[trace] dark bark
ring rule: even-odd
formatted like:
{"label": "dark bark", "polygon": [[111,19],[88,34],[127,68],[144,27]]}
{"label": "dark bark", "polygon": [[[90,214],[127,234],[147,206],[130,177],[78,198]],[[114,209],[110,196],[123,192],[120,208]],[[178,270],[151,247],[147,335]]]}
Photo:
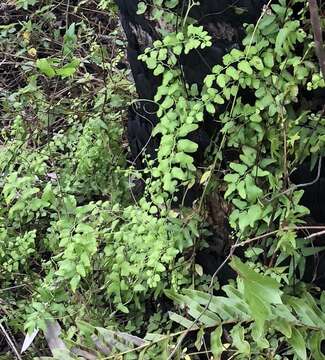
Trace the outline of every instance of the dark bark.
{"label": "dark bark", "polygon": [[[159,139],[151,137],[152,129],[157,123],[153,101],[157,89],[161,82],[161,78],[154,76],[142,61],[138,60],[138,56],[143,53],[144,49],[152,44],[152,42],[160,37],[158,29],[162,25],[148,20],[145,16],[136,14],[138,1],[132,0],[115,0],[120,12],[120,19],[127,38],[127,56],[132,72],[139,98],[129,109],[128,122],[128,138],[131,151],[132,163],[138,168],[143,168],[143,156],[144,152],[155,158],[155,150],[159,143]],[[223,55],[233,48],[239,48],[243,34],[243,22],[255,22],[261,13],[265,0],[214,0],[201,0],[199,6],[194,6],[189,13],[192,18],[196,19],[199,25],[203,25],[212,37],[213,44],[210,48],[193,50],[187,56],[182,55],[179,60],[179,66],[181,66],[185,82],[189,84],[196,84],[201,87],[205,76],[210,73],[214,65],[221,63]],[[190,138],[198,144],[199,148],[195,159],[197,163],[202,162],[205,150],[214,136],[217,128],[215,121],[207,113],[204,125],[197,131],[192,133]],[[181,21],[188,8],[188,0],[183,0],[175,11]]]}
{"label": "dark bark", "polygon": [[318,5],[316,0],[309,0],[309,5],[310,17],[314,35],[315,47],[316,52],[319,62],[321,71],[324,79],[325,79],[325,52],[321,24]]}

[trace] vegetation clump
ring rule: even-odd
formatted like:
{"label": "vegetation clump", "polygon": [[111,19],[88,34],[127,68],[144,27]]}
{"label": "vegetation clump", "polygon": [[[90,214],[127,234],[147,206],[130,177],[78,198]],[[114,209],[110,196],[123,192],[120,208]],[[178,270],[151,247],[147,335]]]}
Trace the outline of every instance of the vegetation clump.
{"label": "vegetation clump", "polygon": [[[324,80],[320,64],[319,38],[307,4],[300,0],[268,2],[255,24],[245,24],[240,46],[228,50],[204,77],[202,84],[187,82],[182,62],[185,57],[215,47],[213,35],[194,15],[203,3],[164,0],[139,1],[135,15],[155,25],[159,37],[137,57],[159,84],[153,100],[157,122],[149,136],[159,140],[154,156],[141,149],[144,167],[137,169],[128,162],[128,145],[125,133],[128,105],[134,105],[137,97],[130,68],[124,66],[127,43],[119,23],[118,7],[111,0],[70,2],[54,2],[43,0],[18,0],[1,5],[4,15],[0,17],[0,174],[0,267],[1,295],[0,358],[52,359],[173,359],[225,358],[246,359],[323,359],[322,342],[325,338],[324,283],[318,279],[325,248],[316,240],[324,234],[324,226],[315,222],[322,209],[306,206],[306,185],[323,194],[314,184],[324,180],[322,166],[325,153]],[[215,251],[219,217],[210,209],[217,196],[224,199],[212,207],[225,207],[226,231],[222,253]],[[209,146],[204,150],[194,136],[212,118],[214,127]],[[304,184],[294,180],[302,170],[316,175]],[[140,199],[133,196],[134,184],[139,181],[146,185]],[[189,207],[184,205],[191,190],[197,195]],[[214,271],[206,271],[212,254]],[[207,250],[209,254],[202,263],[197,259]],[[230,274],[222,287],[226,267]],[[234,9],[240,17],[242,8]]]}

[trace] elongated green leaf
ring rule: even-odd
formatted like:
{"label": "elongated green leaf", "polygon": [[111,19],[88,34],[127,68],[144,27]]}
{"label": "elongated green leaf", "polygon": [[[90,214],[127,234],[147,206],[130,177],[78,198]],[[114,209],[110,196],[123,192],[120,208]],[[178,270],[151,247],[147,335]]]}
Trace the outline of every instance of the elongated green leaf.
{"label": "elongated green leaf", "polygon": [[199,318],[199,322],[207,326],[215,326],[220,324],[220,319],[218,315],[207,309],[203,307],[196,301],[188,296],[178,294],[171,290],[164,290],[165,295],[172,300],[177,303],[183,306],[186,306],[190,315],[195,319]]}
{"label": "elongated green leaf", "polygon": [[270,303],[264,299],[257,295],[257,294],[254,290],[254,285],[251,283],[244,282],[244,294],[251,311],[251,315],[254,319],[256,323],[257,331],[262,334],[264,326],[266,320],[270,318],[272,311]]}
{"label": "elongated green leaf", "polygon": [[285,336],[289,339],[292,335],[292,329],[290,324],[286,319],[280,318],[278,318],[272,323],[275,329],[279,331]]}
{"label": "elongated green leaf", "polygon": [[223,333],[222,326],[218,326],[211,334],[211,349],[213,356],[215,359],[219,359],[224,349],[223,346],[221,338]]}
{"label": "elongated green leaf", "polygon": [[302,334],[299,329],[295,328],[293,328],[292,331],[292,335],[290,339],[288,339],[289,344],[293,347],[293,349],[298,357],[302,360],[306,360],[307,358],[306,345],[305,340]]}
{"label": "elongated green leaf", "polygon": [[219,315],[220,318],[225,321],[235,320],[239,319],[243,321],[250,319],[249,313],[249,309],[243,300],[233,298],[229,298],[218,296],[212,296],[208,293],[203,292],[189,289],[183,291],[189,297],[196,300],[199,304],[204,306],[209,304],[209,310]]}
{"label": "elongated green leaf", "polygon": [[303,256],[311,256],[319,253],[324,250],[325,250],[325,246],[316,246],[314,247],[306,247],[301,249]]}
{"label": "elongated green leaf", "polygon": [[245,183],[243,180],[241,181],[237,184],[237,190],[239,194],[242,199],[246,199],[246,194]]}
{"label": "elongated green leaf", "polygon": [[269,303],[276,304],[282,304],[281,296],[280,285],[277,281],[272,278],[263,275],[256,272],[247,265],[243,263],[236,257],[234,257],[230,264],[233,268],[240,276],[243,280],[253,288],[256,295],[257,296]]}
{"label": "elongated green leaf", "polygon": [[322,342],[325,338],[325,333],[320,331],[313,331],[309,338],[309,347],[313,357],[313,359],[318,360],[323,360],[325,359],[325,355],[322,353],[321,348],[321,344]]}
{"label": "elongated green leaf", "polygon": [[295,310],[297,316],[300,320],[301,322],[307,326],[318,327],[316,328],[324,329],[325,331],[325,323],[322,318],[318,315],[317,315],[305,298],[299,298],[287,296],[288,297],[285,297],[286,302]]}
{"label": "elongated green leaf", "polygon": [[188,329],[189,328],[193,329],[197,329],[198,328],[195,324],[193,327],[193,321],[189,320],[184,317],[173,312],[169,311],[168,314],[169,314],[169,318],[173,321],[179,324]]}
{"label": "elongated green leaf", "polygon": [[287,38],[288,33],[288,29],[286,28],[282,28],[284,29],[280,29],[277,36],[275,46],[275,52],[279,54],[281,53],[282,47]]}

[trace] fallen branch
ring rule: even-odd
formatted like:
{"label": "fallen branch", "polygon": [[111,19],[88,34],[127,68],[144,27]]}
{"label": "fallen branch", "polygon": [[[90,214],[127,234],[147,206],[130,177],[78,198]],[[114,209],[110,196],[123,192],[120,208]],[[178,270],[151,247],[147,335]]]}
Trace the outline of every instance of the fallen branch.
{"label": "fallen branch", "polygon": [[7,342],[7,343],[10,347],[18,360],[22,360],[21,356],[20,356],[19,352],[16,347],[10,336],[7,332],[3,325],[0,322],[0,330],[3,334]]}

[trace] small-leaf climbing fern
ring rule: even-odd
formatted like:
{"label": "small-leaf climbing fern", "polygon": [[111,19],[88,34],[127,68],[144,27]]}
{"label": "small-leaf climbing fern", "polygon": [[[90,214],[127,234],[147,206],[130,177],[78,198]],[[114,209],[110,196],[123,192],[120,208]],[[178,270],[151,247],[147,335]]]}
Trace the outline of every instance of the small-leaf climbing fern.
{"label": "small-leaf climbing fern", "polygon": [[[195,180],[196,171],[192,155],[197,149],[197,145],[185,137],[198,128],[203,120],[204,110],[214,115],[219,105],[229,102],[228,110],[217,116],[222,124],[221,132],[226,140],[221,154],[231,150],[238,154],[238,159],[228,162],[224,181],[226,185],[225,199],[231,203],[233,210],[228,220],[238,241],[270,232],[276,236],[266,236],[262,247],[256,246],[248,256],[254,261],[237,270],[245,280],[248,273],[254,278],[258,276],[249,266],[263,274],[265,282],[271,282],[268,277],[272,277],[277,288],[288,284],[286,291],[290,293],[296,276],[296,268],[304,273],[304,248],[310,245],[301,239],[296,229],[309,210],[299,204],[304,191],[290,182],[290,176],[296,167],[308,158],[313,166],[325,152],[325,119],[321,112],[314,111],[300,103],[303,95],[307,91],[325,87],[315,56],[312,32],[308,27],[305,4],[299,0],[288,2],[282,0],[266,7],[256,25],[247,25],[242,50],[234,49],[224,56],[222,64],[216,65],[205,79],[202,91],[198,92],[197,87],[184,85],[177,59],[191,50],[211,46],[211,40],[202,27],[184,22],[183,27],[177,31],[168,33],[164,40],[155,42],[141,57],[154,74],[162,76],[162,84],[158,89],[155,100],[159,105],[158,115],[159,123],[152,134],[161,136],[156,165],[151,171],[152,178],[148,182],[149,204],[147,198],[142,203],[149,212],[165,216],[179,186],[190,186]],[[292,303],[286,318],[282,318],[279,331],[285,334],[290,348],[289,353],[305,360],[307,352],[302,333],[314,341],[315,333],[306,326],[295,328],[290,323],[290,311],[297,308]],[[254,303],[253,347],[260,353],[269,345],[264,337],[266,333],[264,326],[267,318],[263,312],[268,300],[261,295],[248,293],[245,300],[250,305],[250,301]],[[245,336],[245,328],[238,324],[231,331],[238,356],[254,357]],[[258,256],[266,247],[265,262],[261,263]],[[305,297],[311,298],[309,294],[301,292],[301,303]],[[286,258],[290,259],[289,266],[281,266]],[[141,13],[148,8],[142,5]],[[292,7],[302,9],[297,13]],[[238,288],[242,290],[242,285],[239,280]]]}
{"label": "small-leaf climbing fern", "polygon": [[157,113],[160,122],[153,131],[153,135],[161,134],[161,139],[157,157],[158,163],[152,170],[154,180],[150,182],[149,191],[154,208],[164,212],[169,207],[174,195],[180,186],[194,185],[196,170],[194,163],[193,154],[198,150],[198,144],[186,138],[190,133],[198,129],[200,124],[203,120],[204,105],[202,101],[195,98],[198,94],[197,86],[188,87],[184,85],[181,69],[177,66],[178,58],[181,54],[187,54],[192,50],[211,46],[211,38],[202,26],[197,26],[190,24],[184,26],[181,31],[169,33],[163,40],[154,41],[153,49],[147,49],[140,58],[145,61],[149,69],[153,70],[154,75],[162,75],[162,83],[157,92],[155,100],[159,105]]}
{"label": "small-leaf climbing fern", "polygon": [[[107,246],[107,255],[113,257],[117,252],[119,256],[114,259],[113,271],[107,277],[108,289],[119,309],[126,312],[128,308],[123,304],[135,303],[140,304],[139,299],[154,290],[155,296],[159,295],[162,291],[164,282],[170,281],[174,288],[178,288],[182,284],[189,284],[190,278],[180,271],[173,271],[176,255],[180,254],[184,248],[192,246],[198,234],[198,221],[197,216],[191,215],[190,219],[184,219],[171,210],[170,206],[174,196],[180,186],[188,185],[194,182],[196,171],[192,155],[197,149],[197,144],[187,139],[187,135],[198,128],[199,124],[203,119],[203,104],[189,99],[181,77],[181,72],[177,67],[177,57],[183,52],[187,53],[192,49],[199,47],[203,48],[210,45],[210,38],[203,28],[189,25],[181,32],[171,33],[162,40],[154,42],[153,49],[147,49],[141,57],[156,76],[162,76],[163,80],[154,100],[159,104],[157,115],[160,121],[158,125],[154,130],[154,135],[161,134],[161,142],[158,151],[158,160],[150,170],[151,177],[146,190],[146,195],[139,202],[139,207],[131,206],[124,211],[124,221],[119,230],[112,233],[114,246]],[[190,91],[195,95],[199,94],[194,86]],[[167,276],[163,276],[167,269]]]}
{"label": "small-leaf climbing fern", "polygon": [[[199,94],[196,85],[189,88],[184,85],[181,71],[178,65],[178,57],[182,54],[188,54],[191,50],[211,46],[210,37],[203,27],[185,23],[179,31],[170,32],[161,40],[155,41],[152,48],[148,48],[140,58],[144,61],[155,76],[161,76],[163,80],[154,99],[158,106],[157,114],[159,122],[152,135],[160,135],[161,139],[156,162],[149,162],[150,177],[147,183],[145,196],[139,201],[139,206],[129,206],[123,212],[120,221],[116,222],[107,238],[106,257],[112,260],[108,264],[109,270],[106,279],[108,294],[118,309],[126,313],[135,305],[139,310],[145,298],[153,294],[157,297],[168,282],[175,290],[192,282],[188,273],[189,265],[181,255],[183,250],[192,246],[198,236],[198,217],[195,213],[186,218],[171,209],[171,204],[180,187],[192,186],[195,182],[196,170],[193,157],[198,145],[185,137],[198,128],[203,119],[204,103],[196,98]],[[166,10],[169,17],[176,2],[170,2]],[[140,2],[139,14],[146,10]],[[176,14],[170,22],[175,24]]]}
{"label": "small-leaf climbing fern", "polygon": [[[311,157],[314,164],[320,156],[324,155],[324,117],[299,105],[300,92],[325,86],[324,79],[320,78],[318,66],[312,61],[314,54],[311,34],[304,30],[304,10],[297,16],[285,1],[281,0],[279,4],[273,5],[263,13],[256,27],[250,24],[247,28],[247,35],[243,42],[243,50],[234,49],[223,58],[223,65],[216,65],[213,69],[213,73],[206,77],[202,98],[208,111],[214,112],[215,106],[223,101],[232,101],[231,110],[223,113],[220,117],[223,127],[221,131],[227,138],[227,147],[239,152],[238,162],[230,162],[228,172],[224,179],[227,184],[226,199],[232,202],[234,209],[230,217],[230,224],[242,238],[278,227],[295,227],[308,210],[298,205],[303,191],[296,190],[290,182],[289,175],[306,157]],[[286,240],[279,237],[279,246],[288,246]]]}

